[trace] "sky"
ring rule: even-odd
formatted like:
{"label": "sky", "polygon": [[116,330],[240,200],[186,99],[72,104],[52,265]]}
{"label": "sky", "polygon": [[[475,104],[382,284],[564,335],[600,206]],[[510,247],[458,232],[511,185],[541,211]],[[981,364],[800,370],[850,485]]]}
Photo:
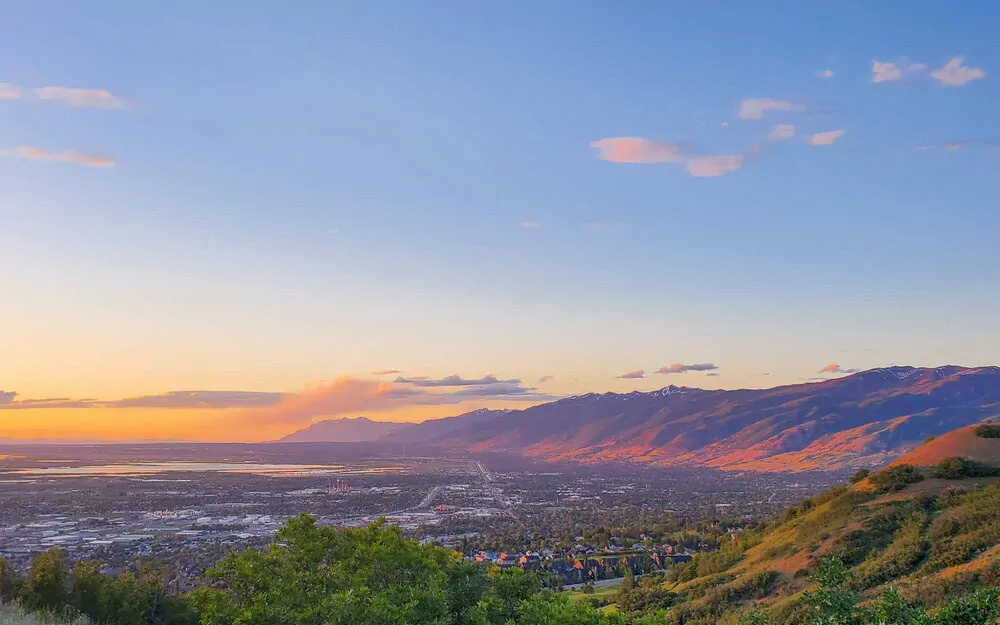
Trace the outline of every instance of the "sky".
{"label": "sky", "polygon": [[10,0],[0,20],[0,264],[6,269],[0,299],[0,440],[269,440],[322,418],[365,415],[380,420],[422,420],[484,407],[519,407],[585,392],[652,390],[671,384],[709,388],[766,387],[824,379],[883,365],[997,364],[1000,336],[995,319],[1000,302],[1000,115],[1000,51],[994,39],[1000,4],[992,2],[757,2],[753,3],[439,2],[73,2]]}

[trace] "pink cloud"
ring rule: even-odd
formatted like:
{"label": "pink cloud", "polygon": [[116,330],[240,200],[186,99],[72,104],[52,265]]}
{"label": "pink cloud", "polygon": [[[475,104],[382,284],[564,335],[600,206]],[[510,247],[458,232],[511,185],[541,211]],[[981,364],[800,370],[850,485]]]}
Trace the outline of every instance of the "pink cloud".
{"label": "pink cloud", "polygon": [[105,90],[69,88],[65,87],[43,87],[35,90],[37,97],[42,100],[49,100],[60,101],[73,106],[116,109],[128,107],[127,103],[122,99]]}
{"label": "pink cloud", "polygon": [[614,137],[599,140],[589,144],[598,151],[598,158],[607,161],[621,163],[675,163],[682,162],[684,158],[684,151],[680,146],[640,137]]}
{"label": "pink cloud", "polygon": [[690,174],[695,177],[716,177],[738,169],[743,165],[743,155],[735,154],[737,155],[720,155],[700,157],[693,159],[687,163],[687,169]]}
{"label": "pink cloud", "polygon": [[16,85],[8,83],[0,83],[0,99],[17,99],[21,97],[22,89]]}
{"label": "pink cloud", "polygon": [[773,127],[772,131],[768,135],[768,140],[781,140],[794,137],[795,135],[795,126],[790,124],[780,124]]}
{"label": "pink cloud", "polygon": [[645,378],[645,371],[640,369],[622,374],[616,377],[619,379],[641,379]]}
{"label": "pink cloud", "polygon": [[742,119],[762,119],[765,114],[770,111],[778,111],[782,112],[799,111],[804,110],[804,107],[785,100],[777,100],[769,98],[760,98],[756,99],[747,99],[742,102],[737,115]]}
{"label": "pink cloud", "polygon": [[811,145],[818,146],[829,146],[836,142],[846,131],[844,130],[833,130],[816,133],[810,136],[808,141]]}
{"label": "pink cloud", "polygon": [[12,149],[0,152],[0,154],[19,159],[58,162],[67,162],[89,167],[113,167],[116,163],[115,159],[111,157],[88,154],[72,151],[62,151],[52,152],[42,148],[27,146],[21,146]]}

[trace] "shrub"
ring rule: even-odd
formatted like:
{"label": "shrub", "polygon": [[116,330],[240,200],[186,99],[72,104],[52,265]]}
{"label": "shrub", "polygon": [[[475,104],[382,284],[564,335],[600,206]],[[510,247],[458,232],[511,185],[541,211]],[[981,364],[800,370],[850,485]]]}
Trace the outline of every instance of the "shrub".
{"label": "shrub", "polygon": [[979,477],[987,477],[1000,475],[1000,469],[962,457],[951,457],[943,460],[935,466],[932,473],[933,477],[945,479],[959,479]]}
{"label": "shrub", "polygon": [[870,470],[866,469],[861,469],[854,473],[850,479],[850,483],[855,484],[862,481],[870,475]]}
{"label": "shrub", "polygon": [[872,475],[870,480],[877,492],[884,493],[897,491],[903,489],[910,484],[922,481],[924,478],[914,466],[910,465],[902,464],[884,469]]}
{"label": "shrub", "polygon": [[1000,438],[1000,424],[981,424],[974,430],[977,437],[984,438]]}

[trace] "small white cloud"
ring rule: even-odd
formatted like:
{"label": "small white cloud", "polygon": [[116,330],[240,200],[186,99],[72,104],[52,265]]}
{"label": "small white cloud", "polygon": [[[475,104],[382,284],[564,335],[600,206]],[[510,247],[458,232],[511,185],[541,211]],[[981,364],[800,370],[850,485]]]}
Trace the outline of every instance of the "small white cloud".
{"label": "small white cloud", "polygon": [[825,69],[817,72],[817,76],[823,79],[830,79],[834,77],[834,72],[829,69]]}
{"label": "small white cloud", "polygon": [[724,121],[719,124],[720,128],[728,128],[730,125],[731,124],[727,121]]}
{"label": "small white cloud", "polygon": [[892,62],[881,62],[876,59],[872,61],[871,65],[872,73],[872,82],[877,83],[898,81],[904,78],[904,74],[914,74],[926,71],[927,67],[924,63],[912,63],[905,57]]}
{"label": "small white cloud", "polygon": [[846,131],[844,130],[832,130],[823,132],[816,133],[810,136],[808,141],[810,145],[819,146],[826,146],[831,145],[837,141]]}
{"label": "small white cloud", "polygon": [[963,61],[962,57],[954,57],[946,65],[939,69],[931,72],[931,76],[944,86],[961,86],[973,80],[985,78],[985,72],[981,69],[962,65]]}
{"label": "small white cloud", "polygon": [[800,111],[805,109],[800,105],[796,105],[789,101],[771,99],[769,98],[762,98],[758,99],[747,99],[742,102],[738,115],[742,119],[761,119],[769,111]]}
{"label": "small white cloud", "polygon": [[781,140],[791,138],[795,136],[795,126],[790,124],[780,124],[773,127],[772,131],[768,135],[768,140]]}
{"label": "small white cloud", "polygon": [[21,88],[16,85],[8,83],[0,83],[0,100],[5,99],[17,99],[21,97],[22,92]]}
{"label": "small white cloud", "polygon": [[541,227],[540,223],[533,221],[525,221],[520,224],[521,228],[529,229],[534,228],[539,228]]}
{"label": "small white cloud", "polygon": [[881,62],[877,60],[873,60],[871,65],[873,74],[872,81],[874,83],[896,81],[902,78],[903,71],[896,63],[890,62]]}
{"label": "small white cloud", "polygon": [[111,157],[87,154],[73,151],[64,151],[52,152],[41,148],[26,146],[22,146],[0,152],[0,155],[27,160],[32,160],[58,162],[67,162],[89,167],[113,167],[116,163],[115,159]]}
{"label": "small white cloud", "polygon": [[105,90],[69,88],[65,87],[45,87],[34,90],[39,99],[60,101],[73,106],[116,109],[121,108],[127,108],[127,103],[122,99]]}
{"label": "small white cloud", "polygon": [[739,154],[733,155],[719,155],[694,158],[687,163],[687,169],[690,174],[695,177],[714,177],[721,176],[731,171],[739,169],[743,163],[743,156]]}

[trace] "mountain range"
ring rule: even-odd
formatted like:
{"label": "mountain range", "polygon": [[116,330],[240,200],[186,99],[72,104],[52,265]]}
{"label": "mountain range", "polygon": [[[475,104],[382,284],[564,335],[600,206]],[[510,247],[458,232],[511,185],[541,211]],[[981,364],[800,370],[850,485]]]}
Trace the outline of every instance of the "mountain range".
{"label": "mountain range", "polygon": [[520,410],[482,411],[409,425],[380,436],[396,442],[427,442],[477,452],[497,451],[514,452],[542,460],[581,462],[634,462],[662,466],[699,467],[752,471],[797,471],[843,469],[883,465],[920,444],[924,439],[1000,415],[1000,367],[971,368],[955,366],[932,368],[897,366],[869,370],[835,379],[766,389],[712,390],[673,386],[650,392],[588,394],[570,397]]}

